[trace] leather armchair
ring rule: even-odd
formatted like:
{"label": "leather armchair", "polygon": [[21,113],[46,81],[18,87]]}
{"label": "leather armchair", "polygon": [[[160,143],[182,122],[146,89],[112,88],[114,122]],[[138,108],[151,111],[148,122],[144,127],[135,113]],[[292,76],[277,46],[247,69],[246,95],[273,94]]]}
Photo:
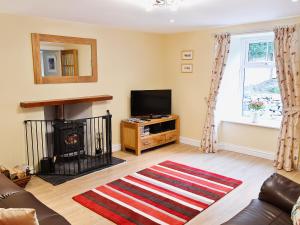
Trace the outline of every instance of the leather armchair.
{"label": "leather armchair", "polygon": [[252,200],[250,204],[244,209],[234,217],[223,225],[286,225],[292,225],[292,221],[290,217],[293,205],[295,204],[300,195],[300,185],[278,174],[274,174],[264,182],[261,188],[260,194],[258,199]]}

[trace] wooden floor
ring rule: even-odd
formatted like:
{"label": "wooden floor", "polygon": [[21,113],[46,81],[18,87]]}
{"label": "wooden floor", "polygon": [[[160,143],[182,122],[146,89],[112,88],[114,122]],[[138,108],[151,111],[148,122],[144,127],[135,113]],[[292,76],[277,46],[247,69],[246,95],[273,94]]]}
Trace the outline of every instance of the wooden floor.
{"label": "wooden floor", "polygon": [[[174,144],[152,151],[145,153],[138,157],[130,153],[117,152],[113,155],[127,160],[127,162],[105,170],[93,173],[55,187],[36,177],[29,183],[26,189],[31,192],[39,199],[48,206],[61,214],[74,225],[90,225],[115,224],[96,214],[82,206],[72,200],[73,196],[109,182],[166,160],[172,160],[234,178],[244,181],[243,185],[239,187],[219,201],[214,204],[187,224],[192,225],[218,225],[229,219],[248,204],[251,199],[257,198],[258,193],[261,185],[265,179],[275,172],[271,161],[263,159],[225,151],[221,151],[216,154],[202,154],[196,147],[180,144]],[[283,174],[300,183],[300,173],[297,172]]]}

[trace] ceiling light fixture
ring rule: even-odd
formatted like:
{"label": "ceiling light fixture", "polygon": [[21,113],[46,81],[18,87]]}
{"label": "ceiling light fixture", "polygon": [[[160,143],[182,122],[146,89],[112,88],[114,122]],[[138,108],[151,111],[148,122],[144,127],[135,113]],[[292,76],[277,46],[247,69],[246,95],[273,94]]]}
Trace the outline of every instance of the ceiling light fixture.
{"label": "ceiling light fixture", "polygon": [[156,8],[163,8],[168,9],[172,11],[177,11],[180,5],[183,1],[184,0],[152,0],[152,5],[145,10],[147,11],[151,11]]}

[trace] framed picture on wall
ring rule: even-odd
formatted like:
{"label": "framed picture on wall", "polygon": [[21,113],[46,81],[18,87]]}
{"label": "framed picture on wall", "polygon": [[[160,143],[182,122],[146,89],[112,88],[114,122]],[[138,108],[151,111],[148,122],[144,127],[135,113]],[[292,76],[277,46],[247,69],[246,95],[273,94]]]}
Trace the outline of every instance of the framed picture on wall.
{"label": "framed picture on wall", "polygon": [[181,59],[184,60],[193,60],[193,50],[183,50],[181,53]]}
{"label": "framed picture on wall", "polygon": [[57,62],[56,55],[48,55],[47,58],[47,63],[46,61],[47,66],[47,70],[50,72],[57,72]]}
{"label": "framed picture on wall", "polygon": [[192,73],[193,71],[193,64],[182,64],[181,67],[181,72],[184,73]]}
{"label": "framed picture on wall", "polygon": [[54,50],[42,50],[41,52],[42,66],[43,76],[50,76],[57,75],[61,74],[61,60],[60,51]]}

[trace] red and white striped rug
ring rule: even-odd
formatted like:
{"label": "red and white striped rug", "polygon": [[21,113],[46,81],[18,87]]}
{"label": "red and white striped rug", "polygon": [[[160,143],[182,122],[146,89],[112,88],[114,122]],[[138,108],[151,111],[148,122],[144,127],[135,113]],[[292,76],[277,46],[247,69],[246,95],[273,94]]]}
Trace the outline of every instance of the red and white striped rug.
{"label": "red and white striped rug", "polygon": [[185,224],[211,205],[223,197],[242,183],[241,181],[185,165],[170,161],[165,161],[159,164],[99,187],[74,197],[73,199],[93,211],[117,224],[128,225],[155,225],[159,224],[168,225],[168,224],[177,225]]}

